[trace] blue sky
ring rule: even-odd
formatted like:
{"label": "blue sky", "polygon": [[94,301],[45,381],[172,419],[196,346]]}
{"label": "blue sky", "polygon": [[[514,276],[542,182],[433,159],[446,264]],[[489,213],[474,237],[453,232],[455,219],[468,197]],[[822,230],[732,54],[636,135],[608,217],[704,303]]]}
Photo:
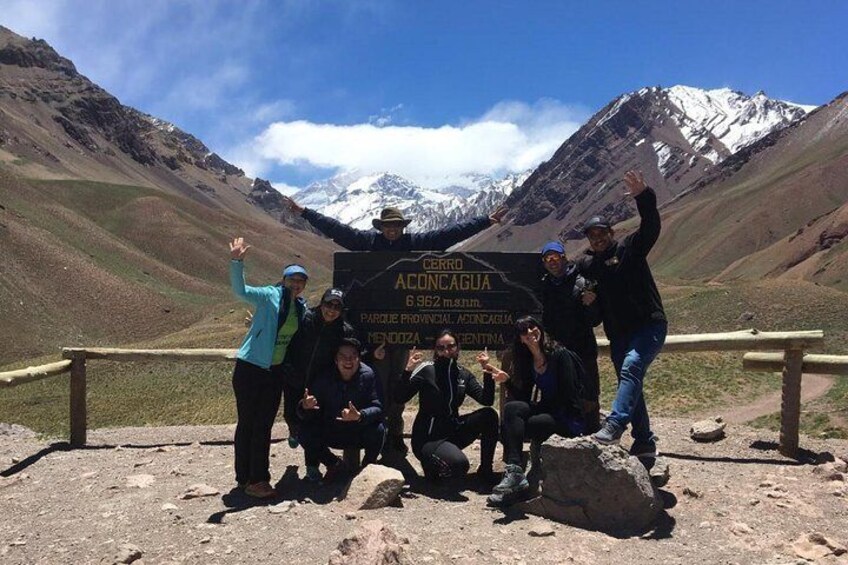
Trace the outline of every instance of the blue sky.
{"label": "blue sky", "polygon": [[730,87],[750,94],[763,89],[769,96],[806,104],[823,104],[848,88],[848,40],[843,28],[848,18],[848,1],[689,2],[464,1],[319,0],[217,1],[157,0],[0,0],[0,23],[21,34],[43,38],[75,63],[81,72],[128,104],[171,122],[202,139],[213,151],[280,186],[299,186],[348,168],[397,171],[419,181],[450,179],[464,172],[500,173],[529,167],[548,157],[584,120],[619,94],[645,86],[682,84],[704,88]]}

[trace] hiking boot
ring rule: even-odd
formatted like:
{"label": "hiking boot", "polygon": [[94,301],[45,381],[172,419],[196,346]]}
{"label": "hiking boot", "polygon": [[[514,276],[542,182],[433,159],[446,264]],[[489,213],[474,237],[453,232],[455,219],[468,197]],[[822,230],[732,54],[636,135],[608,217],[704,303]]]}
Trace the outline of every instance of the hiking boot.
{"label": "hiking boot", "polygon": [[246,486],[244,490],[245,494],[251,497],[261,499],[273,498],[277,496],[276,490],[266,480],[261,482],[251,483]]}
{"label": "hiking boot", "polygon": [[527,480],[530,486],[530,490],[534,492],[538,492],[540,483],[545,478],[540,455],[541,446],[541,442],[536,441],[532,441],[530,445],[530,468],[526,475]]}
{"label": "hiking boot", "polygon": [[350,473],[347,465],[342,459],[337,459],[336,463],[328,466],[323,479],[323,483],[331,483],[343,480],[343,479],[347,478]]}
{"label": "hiking boot", "polygon": [[289,448],[294,449],[295,449],[300,446],[298,437],[294,435],[290,435],[287,441]]}
{"label": "hiking boot", "polygon": [[528,489],[529,485],[522,468],[518,465],[506,465],[506,469],[502,480],[493,489],[493,493],[496,493],[507,496],[515,494]]}
{"label": "hiking boot", "polygon": [[656,443],[658,439],[654,434],[646,441],[635,440],[631,446],[629,452],[630,455],[638,458],[654,458],[658,457],[658,451]]}
{"label": "hiking boot", "polygon": [[591,436],[593,440],[602,445],[617,445],[624,431],[624,429],[609,419],[607,419],[601,429],[593,435]]}
{"label": "hiking boot", "polygon": [[311,465],[306,467],[306,474],[305,472],[304,480],[311,483],[317,483],[321,481],[323,477],[318,466],[313,466]]}
{"label": "hiking boot", "polygon": [[497,473],[496,474],[491,466],[485,467],[481,466],[476,469],[475,474],[478,481],[485,487],[491,488],[499,482],[499,477]]}

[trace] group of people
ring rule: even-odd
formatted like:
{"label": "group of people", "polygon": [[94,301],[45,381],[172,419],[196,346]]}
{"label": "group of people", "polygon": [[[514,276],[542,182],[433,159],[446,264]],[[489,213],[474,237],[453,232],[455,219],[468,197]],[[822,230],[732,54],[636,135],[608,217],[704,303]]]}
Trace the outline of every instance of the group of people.
{"label": "group of people", "polygon": [[[239,237],[231,243],[230,277],[234,293],[255,308],[250,327],[238,352],[233,378],[238,420],[235,436],[235,479],[247,495],[260,498],[277,496],[270,482],[269,459],[272,426],[282,399],[291,447],[303,446],[307,481],[331,481],[354,471],[330,449],[363,449],[363,467],[389,451],[406,454],[402,416],[405,403],[418,395],[418,410],[412,427],[411,448],[429,480],[466,475],[471,468],[463,449],[480,440],[480,462],[476,475],[492,489],[489,504],[502,505],[534,490],[542,476],[538,446],[554,433],[566,437],[589,435],[600,444],[617,444],[629,424],[632,428],[631,454],[645,459],[658,456],[642,390],[646,370],[663,345],[667,325],[661,301],[646,258],[661,230],[655,194],[636,170],[625,174],[626,194],[635,199],[641,220],[639,229],[619,242],[608,220],[595,216],[583,226],[590,248],[579,261],[570,262],[560,241],[545,243],[540,254],[546,273],[539,285],[544,312],[540,320],[528,315],[516,321],[514,342],[498,368],[486,350],[475,356],[483,371],[482,382],[459,363],[460,345],[453,330],[445,329],[436,336],[431,360],[415,348],[360,343],[344,317],[344,291],[332,288],[323,293],[319,306],[309,309],[301,296],[309,277],[303,265],[286,265],[280,283],[261,287],[245,285],[243,260],[250,247]],[[288,200],[290,209],[347,250],[441,251],[501,221],[506,209],[441,230],[414,234],[404,232],[410,221],[396,208],[386,208],[374,222],[374,231],[357,230]],[[603,421],[600,417],[597,348],[593,327],[603,322],[619,382],[612,409]],[[505,473],[497,478],[493,466],[498,439],[503,443]],[[502,383],[507,400],[500,415],[493,407],[496,383]],[[470,395],[482,408],[460,414],[465,397]],[[522,446],[530,441],[530,470],[526,474]]]}

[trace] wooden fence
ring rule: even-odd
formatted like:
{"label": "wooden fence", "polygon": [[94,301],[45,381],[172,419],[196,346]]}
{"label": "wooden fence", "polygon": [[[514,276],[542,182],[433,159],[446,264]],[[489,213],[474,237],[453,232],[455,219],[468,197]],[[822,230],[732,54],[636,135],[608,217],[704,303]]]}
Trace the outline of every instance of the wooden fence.
{"label": "wooden fence", "polygon": [[[782,371],[783,375],[780,440],[780,452],[787,456],[796,458],[799,445],[800,397],[801,376],[804,371],[831,374],[848,374],[848,356],[805,355],[803,351],[822,345],[824,338],[823,331],[761,332],[754,329],[727,333],[672,335],[667,338],[662,351],[668,353],[720,351],[753,351],[744,355],[743,368],[755,371]],[[87,431],[86,378],[86,364],[88,360],[135,361],[175,361],[208,362],[234,361],[236,351],[227,349],[198,349],[148,350],[105,348],[65,348],[60,362],[8,372],[0,373],[0,387],[10,387],[70,372],[70,444],[76,447],[85,445]],[[598,340],[601,354],[609,354],[608,340]],[[779,351],[783,353],[757,353],[762,351]]]}

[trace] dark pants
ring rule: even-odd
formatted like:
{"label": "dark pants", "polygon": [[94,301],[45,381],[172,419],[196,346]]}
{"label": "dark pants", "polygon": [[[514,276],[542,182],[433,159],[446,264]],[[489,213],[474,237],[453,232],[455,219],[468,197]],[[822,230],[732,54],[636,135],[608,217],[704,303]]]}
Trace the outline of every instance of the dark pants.
{"label": "dark pants", "polygon": [[344,449],[353,448],[363,449],[365,453],[362,462],[362,467],[375,462],[383,446],[386,432],[386,428],[382,422],[376,422],[367,424],[338,422],[326,423],[321,421],[315,422],[306,421],[302,425],[299,438],[305,452],[305,461],[307,466],[316,466],[321,463],[328,467],[334,466],[338,459],[328,448]]}
{"label": "dark pants", "polygon": [[282,379],[274,375],[271,371],[242,360],[236,360],[232,381],[236,400],[237,422],[234,440],[236,482],[241,483],[251,483],[270,481],[269,460],[272,427],[281,402],[282,386]]}
{"label": "dark pants", "polygon": [[387,346],[384,360],[373,359],[373,368],[379,378],[383,396],[383,411],[389,436],[399,437],[403,435],[404,425],[403,418],[404,404],[394,402],[394,394],[406,366],[408,355],[408,350],[399,346]]}
{"label": "dark pants", "polygon": [[582,432],[582,422],[576,421],[571,423],[561,422],[554,418],[552,414],[542,411],[539,406],[520,401],[510,401],[504,406],[502,424],[502,433],[501,437],[504,448],[505,461],[507,464],[522,465],[523,442],[527,439],[540,442],[547,440],[551,435],[555,434],[565,437],[575,437]]}
{"label": "dark pants", "polygon": [[481,455],[480,468],[486,471],[491,471],[498,434],[498,413],[491,407],[483,407],[469,414],[459,417],[460,425],[455,432],[446,438],[425,443],[421,448],[419,456],[425,476],[429,478],[435,478],[456,477],[464,475],[469,471],[470,464],[462,450],[479,438],[481,442]]}
{"label": "dark pants", "polygon": [[575,351],[580,358],[584,369],[582,408],[587,433],[593,433],[600,429],[600,407],[599,403],[600,387],[599,371],[596,348],[583,348]]}

